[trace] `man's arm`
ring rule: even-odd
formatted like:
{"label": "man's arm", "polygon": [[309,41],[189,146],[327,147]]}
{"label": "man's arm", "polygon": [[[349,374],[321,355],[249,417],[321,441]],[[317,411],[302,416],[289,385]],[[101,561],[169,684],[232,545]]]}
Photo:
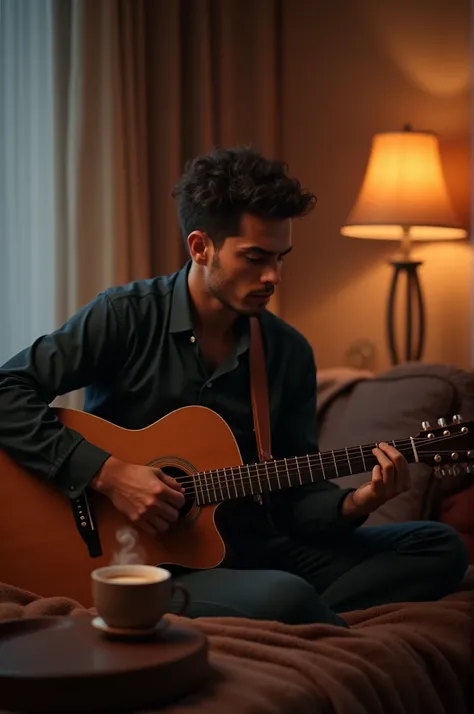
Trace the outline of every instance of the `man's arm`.
{"label": "man's arm", "polygon": [[[310,485],[287,490],[278,494],[272,494],[273,515],[280,528],[306,538],[310,538],[320,532],[339,532],[357,527],[365,522],[366,518],[353,517],[351,508],[346,508],[351,502],[351,495],[355,489],[342,489],[334,483],[322,480]],[[291,382],[285,390],[288,395],[283,412],[280,416],[274,440],[273,456],[277,458],[310,455],[318,452],[316,410],[316,368],[310,344],[296,357],[292,367]]]}
{"label": "man's arm", "polygon": [[80,310],[64,325],[56,331],[37,339],[32,345],[15,356],[0,368],[0,447],[22,466],[40,478],[51,483],[61,492],[75,498],[82,492],[110,455],[87,441],[78,433],[62,425],[48,405],[58,396],[84,387],[92,383],[109,380],[118,372],[124,349],[120,341],[119,326],[114,308],[106,294],[101,294]]}

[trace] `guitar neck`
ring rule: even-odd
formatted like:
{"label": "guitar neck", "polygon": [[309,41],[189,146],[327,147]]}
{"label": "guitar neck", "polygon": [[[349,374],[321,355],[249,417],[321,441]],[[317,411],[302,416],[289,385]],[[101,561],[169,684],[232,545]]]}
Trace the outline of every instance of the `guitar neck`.
{"label": "guitar neck", "polygon": [[[194,475],[194,485],[196,492],[197,505],[208,505],[253,495],[306,485],[323,480],[332,480],[346,476],[371,471],[378,462],[372,451],[378,444],[368,444],[360,446],[322,452],[315,454],[262,462],[201,472]],[[414,438],[388,442],[403,454],[409,463],[419,461]]]}

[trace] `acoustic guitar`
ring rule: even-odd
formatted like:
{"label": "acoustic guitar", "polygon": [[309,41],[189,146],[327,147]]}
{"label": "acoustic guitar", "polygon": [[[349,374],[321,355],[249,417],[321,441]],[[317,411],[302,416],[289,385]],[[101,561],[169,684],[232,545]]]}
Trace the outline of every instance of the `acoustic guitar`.
{"label": "acoustic guitar", "polygon": [[[375,444],[362,445],[308,455],[244,465],[235,439],[228,425],[218,414],[205,407],[192,406],[176,410],[147,428],[135,431],[125,429],[82,411],[67,409],[54,409],[61,423],[81,434],[85,439],[127,462],[158,467],[178,479],[185,490],[186,502],[179,520],[164,534],[152,536],[137,530],[105,497],[92,490],[74,501],[60,494],[52,487],[23,469],[4,452],[0,451],[0,581],[45,596],[68,596],[87,606],[91,606],[90,573],[94,568],[109,564],[118,557],[125,563],[138,556],[143,563],[161,565],[179,565],[190,568],[206,569],[218,566],[225,557],[225,546],[215,523],[215,511],[222,502],[249,496],[259,498],[263,493],[301,486],[322,479],[334,479],[371,470],[377,461],[371,452]],[[420,462],[447,470],[470,470],[474,460],[472,425],[457,415],[449,425],[441,418],[436,429],[424,422],[418,436],[390,442],[411,462]]]}

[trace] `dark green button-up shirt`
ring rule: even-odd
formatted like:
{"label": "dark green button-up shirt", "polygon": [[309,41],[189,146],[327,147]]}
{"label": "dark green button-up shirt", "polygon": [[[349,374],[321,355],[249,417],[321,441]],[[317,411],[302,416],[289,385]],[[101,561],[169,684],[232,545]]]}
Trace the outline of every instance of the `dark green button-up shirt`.
{"label": "dark green button-up shirt", "polygon": [[[203,360],[195,333],[187,285],[189,263],[177,273],[107,289],[79,311],[63,326],[51,334],[41,337],[6,363],[0,371],[0,446],[22,465],[70,497],[76,497],[83,491],[109,455],[60,423],[48,406],[58,395],[85,388],[84,410],[128,429],[139,429],[147,426],[174,410],[189,405],[202,405],[214,410],[223,417],[235,435],[244,463],[258,460],[251,411],[249,365],[249,327],[247,318],[239,318],[236,325],[238,339],[233,353],[211,374]],[[303,336],[269,311],[261,313],[261,324],[266,354],[269,390],[273,457],[280,458],[316,453],[316,374],[312,348]],[[263,509],[252,500],[220,506],[228,509],[229,521],[238,522],[236,529],[267,528],[265,514],[270,503],[276,519],[301,533],[332,527],[340,522],[339,506],[347,492],[329,483],[322,483],[271,495]],[[208,446],[212,449],[212,434]]]}

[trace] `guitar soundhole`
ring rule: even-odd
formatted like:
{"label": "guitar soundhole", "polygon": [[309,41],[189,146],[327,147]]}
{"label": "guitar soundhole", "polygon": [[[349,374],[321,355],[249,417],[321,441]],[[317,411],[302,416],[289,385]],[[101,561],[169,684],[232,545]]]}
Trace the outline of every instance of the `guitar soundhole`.
{"label": "guitar soundhole", "polygon": [[165,473],[175,479],[185,490],[185,497],[186,501],[180,512],[180,519],[190,515],[193,510],[196,506],[195,501],[195,492],[193,484],[193,477],[177,467],[171,466],[163,466],[162,469]]}

